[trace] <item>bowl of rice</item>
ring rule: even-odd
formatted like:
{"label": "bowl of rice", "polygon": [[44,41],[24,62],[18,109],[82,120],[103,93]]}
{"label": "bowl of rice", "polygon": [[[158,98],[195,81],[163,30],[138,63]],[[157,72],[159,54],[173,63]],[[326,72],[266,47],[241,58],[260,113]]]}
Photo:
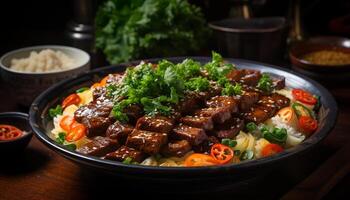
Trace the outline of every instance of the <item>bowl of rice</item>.
{"label": "bowl of rice", "polygon": [[18,104],[24,106],[29,106],[36,96],[53,84],[65,79],[76,76],[90,69],[90,58],[89,54],[82,50],[73,47],[53,45],[46,45],[44,46],[36,46],[18,49],[7,53],[0,58],[0,73],[2,80],[9,88],[13,93],[12,95]]}

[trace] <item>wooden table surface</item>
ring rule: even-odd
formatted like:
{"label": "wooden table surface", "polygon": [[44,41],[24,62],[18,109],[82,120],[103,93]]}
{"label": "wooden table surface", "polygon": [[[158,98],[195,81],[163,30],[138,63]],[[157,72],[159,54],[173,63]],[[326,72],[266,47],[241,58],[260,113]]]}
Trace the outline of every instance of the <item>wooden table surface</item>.
{"label": "wooden table surface", "polygon": [[[80,167],[74,163],[62,157],[46,147],[34,137],[23,154],[19,155],[14,155],[12,159],[2,160],[0,166],[0,200],[25,199],[83,199],[96,198],[105,195],[113,195],[116,199],[120,198],[119,194],[134,196],[138,192],[132,190],[132,184],[129,191],[118,187],[123,183],[117,179],[108,180],[108,177],[101,176],[89,170]],[[264,193],[269,194],[262,197],[261,193],[255,194],[253,190],[251,197],[261,198],[306,199],[343,199],[344,195],[350,196],[349,185],[350,187],[350,120],[350,86],[343,86],[329,88],[332,93],[336,98],[339,108],[339,113],[338,120],[334,129],[322,143],[319,153],[309,158],[311,165],[305,173],[297,178],[291,174],[278,183],[278,187],[282,189],[274,195],[270,195],[272,190]],[[11,111],[25,111],[25,109],[18,107],[13,99],[9,96],[7,87],[2,82],[0,85],[0,94],[1,98],[0,107],[0,112]],[[225,198],[229,197],[234,199],[234,194],[227,193],[211,194],[215,197],[221,196]],[[148,195],[153,197],[157,196],[158,191],[149,191],[144,197]],[[162,198],[170,199],[174,197],[178,198],[175,193],[166,196],[161,195]],[[269,184],[269,180],[266,180],[266,184]]]}

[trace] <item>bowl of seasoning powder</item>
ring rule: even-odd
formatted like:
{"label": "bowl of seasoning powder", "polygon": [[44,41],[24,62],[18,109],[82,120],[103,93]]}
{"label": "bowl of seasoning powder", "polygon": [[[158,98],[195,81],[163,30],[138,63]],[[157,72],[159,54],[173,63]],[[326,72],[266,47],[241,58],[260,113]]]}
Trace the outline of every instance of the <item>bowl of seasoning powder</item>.
{"label": "bowl of seasoning powder", "polygon": [[328,37],[318,37],[310,38],[309,40],[300,42],[293,45],[290,50],[289,53],[290,60],[292,64],[292,68],[297,71],[309,76],[312,78],[319,80],[331,80],[344,81],[350,77],[350,39],[341,37],[326,36]]}

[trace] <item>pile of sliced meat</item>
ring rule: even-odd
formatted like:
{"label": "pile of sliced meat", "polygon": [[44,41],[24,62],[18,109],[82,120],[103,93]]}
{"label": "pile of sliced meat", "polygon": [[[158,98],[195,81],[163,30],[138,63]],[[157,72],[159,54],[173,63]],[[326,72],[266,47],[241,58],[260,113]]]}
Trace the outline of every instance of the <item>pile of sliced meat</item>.
{"label": "pile of sliced meat", "polygon": [[[94,100],[90,103],[79,108],[75,113],[75,119],[79,122],[85,125],[88,129],[88,137],[93,140],[76,150],[81,153],[96,156],[111,160],[122,161],[129,157],[136,162],[142,162],[147,156],[160,154],[166,157],[181,157],[190,151],[205,153],[210,151],[211,145],[219,143],[222,138],[233,138],[244,128],[246,123],[251,122],[258,124],[272,117],[280,109],[289,105],[289,98],[276,93],[267,94],[257,89],[256,86],[261,76],[260,71],[250,70],[234,70],[227,76],[231,81],[243,84],[243,94],[236,96],[221,96],[221,89],[213,82],[211,88],[206,92],[189,92],[185,96],[178,104],[174,106],[174,111],[171,116],[144,116],[142,107],[134,104],[127,107],[124,111],[130,119],[128,123],[122,123],[115,120],[111,114],[113,103],[107,96],[104,88],[95,89],[94,94]],[[273,79],[275,89],[281,89],[285,87],[283,78],[278,77]],[[109,82],[115,80],[119,81],[121,75],[114,75]]]}

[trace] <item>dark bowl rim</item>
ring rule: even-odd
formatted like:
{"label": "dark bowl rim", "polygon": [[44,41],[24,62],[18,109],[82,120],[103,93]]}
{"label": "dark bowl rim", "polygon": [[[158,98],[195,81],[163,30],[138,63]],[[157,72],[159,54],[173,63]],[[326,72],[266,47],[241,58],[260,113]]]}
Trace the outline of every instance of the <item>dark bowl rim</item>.
{"label": "dark bowl rim", "polygon": [[[0,114],[0,124],[1,122],[1,118],[17,118],[24,119],[28,125],[30,125],[29,120],[29,115],[27,113],[19,112],[3,112],[1,113]],[[0,145],[2,144],[15,142],[20,140],[24,140],[25,138],[30,137],[33,135],[33,131],[31,130],[25,132],[27,133],[17,139],[5,141],[0,141]],[[30,128],[31,128],[31,126],[27,126]]]}
{"label": "dark bowl rim", "polygon": [[35,117],[38,110],[38,106],[41,100],[45,98],[47,94],[52,92],[71,81],[83,76],[95,74],[104,70],[109,70],[121,66],[132,66],[141,61],[154,62],[164,59],[173,60],[183,60],[187,58],[198,60],[208,60],[212,58],[208,57],[195,57],[180,57],[158,58],[144,59],[99,68],[83,74],[79,76],[62,81],[52,86],[36,98],[31,105],[29,113],[29,122],[36,136],[47,146],[69,159],[76,161],[83,162],[88,165],[96,167],[98,163],[98,168],[109,169],[113,167],[119,168],[121,170],[133,170],[136,174],[140,169],[144,173],[158,174],[183,173],[190,173],[190,174],[207,172],[214,173],[221,173],[237,169],[244,168],[248,169],[254,167],[261,166],[282,160],[308,150],[313,146],[322,141],[334,127],[337,118],[338,112],[337,104],[332,95],[325,88],[315,81],[305,76],[294,71],[268,64],[241,59],[236,59],[226,58],[223,60],[234,63],[234,62],[240,62],[249,63],[262,66],[264,68],[276,69],[294,75],[307,81],[317,88],[323,96],[323,97],[329,100],[330,107],[334,108],[328,117],[329,122],[327,124],[320,132],[309,137],[315,139],[310,142],[305,141],[300,145],[296,146],[276,155],[264,158],[241,162],[237,164],[232,164],[217,166],[195,167],[167,167],[136,165],[130,165],[115,161],[106,160],[96,157],[83,155],[73,151],[71,151],[56,143],[44,132],[41,131]]}
{"label": "dark bowl rim", "polygon": [[[234,19],[228,18],[216,21],[209,22],[208,25],[208,26],[214,30],[223,32],[238,33],[263,33],[272,32],[283,29],[286,25],[286,19],[283,17],[261,17],[261,18],[241,19]],[[277,20],[275,19],[280,20],[280,24],[278,26],[271,28],[250,28],[244,29],[234,28],[230,28],[219,25],[217,24],[224,21],[232,20],[235,21],[244,21],[271,20]]]}

